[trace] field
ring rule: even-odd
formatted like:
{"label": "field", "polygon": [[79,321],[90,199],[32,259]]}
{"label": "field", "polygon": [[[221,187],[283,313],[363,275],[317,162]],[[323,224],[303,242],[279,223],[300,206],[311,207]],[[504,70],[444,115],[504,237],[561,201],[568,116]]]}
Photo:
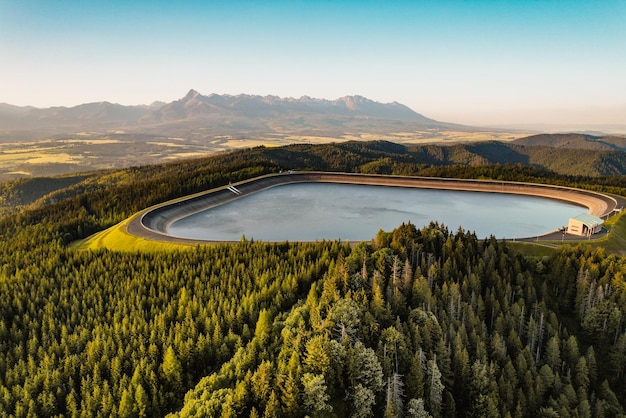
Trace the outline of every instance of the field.
{"label": "field", "polygon": [[37,177],[113,168],[120,168],[157,163],[173,159],[191,158],[222,150],[229,147],[217,147],[210,144],[198,144],[178,138],[166,138],[154,137],[142,138],[132,135],[114,134],[115,138],[102,137],[98,134],[83,134],[75,137],[37,140],[30,141],[0,142],[0,182],[23,177]]}
{"label": "field", "polygon": [[291,144],[323,144],[353,140],[385,140],[402,144],[457,143],[493,140],[509,141],[527,135],[519,132],[484,131],[468,132],[430,129],[420,131],[383,134],[369,133],[346,133],[340,136],[327,135],[323,132],[310,135],[295,134],[288,132],[282,134],[272,133],[248,137],[227,135],[202,136],[192,135],[187,137],[128,133],[121,131],[103,132],[78,132],[70,136],[55,137],[24,141],[3,138],[0,142],[0,182],[25,177],[37,177],[152,164],[173,160],[197,157],[238,149],[260,146],[270,147]]}

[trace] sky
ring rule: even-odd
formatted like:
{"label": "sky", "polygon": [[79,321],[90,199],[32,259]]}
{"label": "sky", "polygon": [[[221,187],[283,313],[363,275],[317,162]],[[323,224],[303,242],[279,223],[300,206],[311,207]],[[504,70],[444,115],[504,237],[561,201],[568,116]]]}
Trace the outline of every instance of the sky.
{"label": "sky", "polygon": [[399,102],[428,117],[449,122],[490,125],[555,123],[626,124],[626,0],[434,1],[316,1],[208,1],[110,0],[106,1],[40,0],[0,0],[0,102],[23,106],[72,106],[88,102],[107,101],[128,105],[177,100],[193,88],[203,94],[247,94],[334,99],[348,95],[360,95],[381,102]]}

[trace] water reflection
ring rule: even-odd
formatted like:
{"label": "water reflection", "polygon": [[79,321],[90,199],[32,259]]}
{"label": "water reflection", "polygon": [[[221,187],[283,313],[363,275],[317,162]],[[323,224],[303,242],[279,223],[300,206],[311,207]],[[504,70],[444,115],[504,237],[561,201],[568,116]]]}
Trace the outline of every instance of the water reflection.
{"label": "water reflection", "polygon": [[400,187],[318,183],[303,183],[282,185],[254,194],[180,220],[171,225],[168,231],[171,235],[196,239],[236,241],[243,236],[265,241],[311,241],[325,239],[340,239],[348,241],[371,240],[380,229],[391,230],[404,222],[410,221],[419,228],[434,220],[444,224],[454,231],[460,226],[476,233],[479,238],[493,235],[499,238],[529,237],[545,233],[567,224],[569,217],[586,212],[586,208],[564,202],[537,197],[492,193],[404,188]]}

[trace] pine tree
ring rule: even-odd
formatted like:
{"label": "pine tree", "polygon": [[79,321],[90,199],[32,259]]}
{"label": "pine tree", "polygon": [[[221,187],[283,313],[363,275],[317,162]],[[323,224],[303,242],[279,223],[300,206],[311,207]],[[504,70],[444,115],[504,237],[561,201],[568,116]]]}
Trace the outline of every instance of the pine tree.
{"label": "pine tree", "polygon": [[263,418],[277,418],[281,417],[281,409],[279,401],[275,391],[272,390],[266,405],[264,413]]}
{"label": "pine tree", "polygon": [[359,383],[354,387],[350,397],[352,402],[351,415],[352,418],[367,418],[373,415],[372,409],[375,403],[375,395],[373,391]]}
{"label": "pine tree", "polygon": [[281,380],[284,382],[280,385],[281,395],[281,399],[283,406],[283,411],[286,416],[295,416],[298,412],[300,408],[300,391],[296,380],[291,373],[285,376],[281,376]]}
{"label": "pine tree", "polygon": [[273,388],[273,375],[272,364],[268,361],[263,361],[259,366],[252,378],[252,392],[258,404],[265,404],[268,400]]}
{"label": "pine tree", "polygon": [[162,365],[162,369],[163,375],[166,381],[169,385],[172,390],[176,392],[180,391],[182,388],[182,367],[180,362],[174,350],[171,346],[168,346],[165,352]]}
{"label": "pine tree", "polygon": [[265,345],[270,336],[271,331],[272,327],[272,321],[270,313],[265,309],[260,311],[255,330],[255,339],[256,337],[261,345]]}
{"label": "pine tree", "polygon": [[304,407],[314,415],[312,416],[323,416],[324,413],[332,411],[332,407],[328,403],[330,397],[327,393],[327,386],[323,375],[317,374],[305,373],[302,378],[302,384],[304,388]]}
{"label": "pine tree", "polygon": [[402,377],[397,373],[393,373],[388,379],[387,385],[386,404],[386,408],[384,414],[385,418],[394,418],[402,416],[403,408],[404,384],[402,381]]}
{"label": "pine tree", "polygon": [[149,405],[149,400],[147,395],[142,385],[138,384],[135,391],[135,402],[139,417],[142,418],[147,416],[147,412]]}
{"label": "pine tree", "polygon": [[407,418],[432,418],[432,415],[426,411],[424,405],[424,401],[422,398],[416,399],[413,398],[408,402],[407,407]]}
{"label": "pine tree", "polygon": [[441,381],[442,375],[437,365],[436,355],[433,360],[428,360],[429,393],[429,409],[432,415],[436,418],[440,416],[441,412],[441,406],[443,398],[442,394],[445,387]]}
{"label": "pine tree", "polygon": [[330,370],[330,359],[326,351],[326,339],[322,336],[318,335],[310,339],[306,344],[306,354],[304,362],[305,362],[308,371],[314,374],[319,374],[323,375]]}
{"label": "pine tree", "polygon": [[135,412],[135,408],[133,396],[127,391],[129,390],[124,390],[121,399],[118,411],[118,413],[121,418],[125,418],[132,417],[136,416]]}
{"label": "pine tree", "polygon": [[545,351],[545,359],[546,363],[551,367],[553,371],[558,372],[560,368],[561,364],[560,347],[560,341],[556,335],[548,340]]}

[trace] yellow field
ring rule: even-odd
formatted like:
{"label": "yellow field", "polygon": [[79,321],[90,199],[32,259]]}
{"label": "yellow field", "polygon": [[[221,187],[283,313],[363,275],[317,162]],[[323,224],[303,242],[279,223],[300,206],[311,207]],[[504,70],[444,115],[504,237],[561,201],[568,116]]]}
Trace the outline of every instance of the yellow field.
{"label": "yellow field", "polygon": [[[16,153],[6,154],[0,153],[0,167],[5,168],[14,168],[18,164],[76,164],[84,158],[78,156],[72,156],[67,153],[62,152],[60,153],[52,153],[50,154],[38,152],[29,152],[25,153]],[[16,170],[16,172],[20,172],[22,170]]]}
{"label": "yellow field", "polygon": [[29,172],[23,171],[10,171],[12,172],[8,172],[5,174],[11,175],[28,176],[29,176],[33,173]]}
{"label": "yellow field", "polygon": [[440,131],[437,137],[447,139],[445,140],[450,140],[466,142],[474,142],[492,140],[508,141],[528,136],[526,133],[515,133],[505,132],[507,133],[486,131],[467,133],[469,132],[445,131]]}
{"label": "yellow field", "polygon": [[185,147],[185,145],[183,144],[170,143],[166,142],[161,142],[149,141],[145,143],[152,145],[156,145],[168,147]]}
{"label": "yellow field", "polygon": [[225,139],[220,139],[215,141],[211,141],[211,144],[218,146],[222,149],[228,149],[251,148],[262,144],[264,140],[254,139],[231,139],[223,140]]}
{"label": "yellow field", "polygon": [[473,132],[441,131],[425,130],[413,132],[402,132],[383,134],[366,133],[362,134],[346,134],[339,137],[334,137],[307,135],[288,135],[241,139],[225,138],[215,138],[210,144],[221,149],[231,149],[250,148],[261,145],[268,146],[280,146],[297,143],[320,144],[334,143],[355,140],[367,141],[378,140],[383,140],[408,145],[413,144],[417,145],[421,144],[475,142],[496,140],[503,141],[511,141],[528,135],[523,133],[495,132],[487,131]]}
{"label": "yellow field", "polygon": [[521,133],[499,132],[486,131],[474,132],[440,131],[427,130],[422,131],[408,132],[399,132],[382,135],[374,134],[345,135],[343,139],[350,140],[387,140],[393,142],[404,144],[422,144],[455,142],[475,142],[496,140],[503,141],[509,141],[526,136],[528,135]]}
{"label": "yellow field", "polygon": [[181,159],[192,158],[202,157],[207,155],[207,153],[205,152],[181,152],[179,153],[173,153],[163,157],[164,159],[169,160]]}
{"label": "yellow field", "polygon": [[54,154],[50,155],[42,154],[30,159],[25,160],[24,162],[30,164],[38,164],[61,163],[65,163],[63,164],[72,163],[76,163],[79,158],[76,158],[66,153],[60,153],[58,154]]}
{"label": "yellow field", "polygon": [[281,142],[294,143],[301,143],[324,144],[343,141],[343,139],[339,138],[332,137],[318,136],[295,136],[286,136]]}
{"label": "yellow field", "polygon": [[41,155],[40,154],[26,150],[26,152],[10,152],[12,153],[4,152],[0,152],[0,163],[4,162],[8,162],[19,161],[37,157]]}
{"label": "yellow field", "polygon": [[36,147],[28,148],[23,147],[19,148],[12,148],[2,149],[6,147],[0,146],[0,159],[4,154],[8,158],[13,155],[27,154],[32,153],[39,153],[43,150],[51,149],[49,148]]}
{"label": "yellow field", "polygon": [[74,143],[92,145],[118,144],[124,142],[116,139],[63,139],[58,142],[65,143]]}
{"label": "yellow field", "polygon": [[72,156],[65,152],[55,153],[33,152],[27,152],[19,153],[0,153],[0,167],[10,168],[22,163],[33,164],[48,164],[52,163],[61,164],[74,164],[83,158],[79,156]]}

